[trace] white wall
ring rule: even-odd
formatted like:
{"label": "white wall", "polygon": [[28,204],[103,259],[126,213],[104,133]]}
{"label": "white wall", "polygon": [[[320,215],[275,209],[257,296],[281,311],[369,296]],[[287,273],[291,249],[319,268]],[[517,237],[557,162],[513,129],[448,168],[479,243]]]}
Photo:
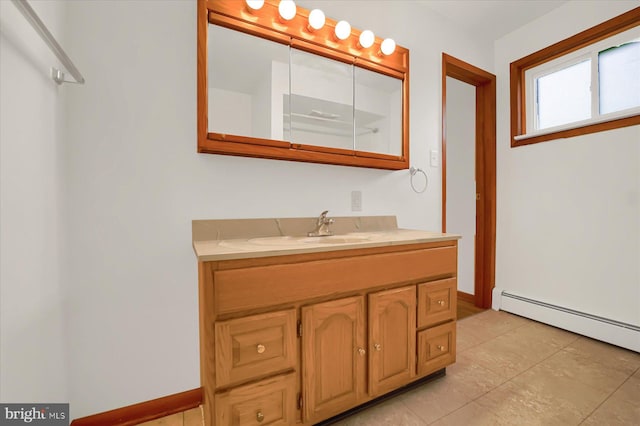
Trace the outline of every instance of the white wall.
{"label": "white wall", "polygon": [[363,191],[363,215],[397,214],[401,227],[440,230],[440,169],[427,167],[428,151],[440,146],[440,79],[442,50],[490,71],[493,57],[491,43],[459,32],[445,20],[412,1],[374,1],[365,8],[357,1],[300,2],[305,8],[320,4],[329,17],[349,19],[356,28],[371,28],[411,49],[411,164],[426,170],[432,183],[423,195],[411,191],[408,171],[389,171],[201,154],[196,154],[196,1],[99,1],[32,2],[86,78],[86,85],[56,87],[47,76],[52,56],[8,1],[2,2],[1,107],[1,234],[2,347],[0,394],[3,401],[69,401],[75,418],[199,387],[197,267],[190,240],[192,219],[311,216],[329,208],[331,215],[350,215],[350,193],[354,188]]}
{"label": "white wall", "polygon": [[[0,402],[68,402],[68,392],[64,314],[66,309],[65,292],[60,266],[64,257],[64,237],[61,226],[65,209],[62,183],[63,153],[66,141],[62,134],[64,122],[62,91],[48,76],[50,66],[60,66],[44,43],[11,2],[0,0],[0,283]],[[54,35],[59,38],[63,22],[62,4],[50,1],[32,1],[31,6],[47,24]]]}
{"label": "white wall", "polygon": [[527,297],[636,325],[640,325],[640,190],[640,125],[583,136],[546,142],[512,149],[509,143],[509,63],[638,6],[637,2],[609,2],[571,1],[547,15],[497,41],[495,45],[495,66],[498,84],[497,195],[497,249],[496,286]]}
{"label": "white wall", "polygon": [[458,267],[457,280],[458,290],[470,294],[475,294],[475,270],[476,194],[475,154],[476,124],[476,87],[447,76],[446,81],[447,88],[446,93],[446,155],[447,191],[446,222],[447,232],[462,235],[458,248]]}

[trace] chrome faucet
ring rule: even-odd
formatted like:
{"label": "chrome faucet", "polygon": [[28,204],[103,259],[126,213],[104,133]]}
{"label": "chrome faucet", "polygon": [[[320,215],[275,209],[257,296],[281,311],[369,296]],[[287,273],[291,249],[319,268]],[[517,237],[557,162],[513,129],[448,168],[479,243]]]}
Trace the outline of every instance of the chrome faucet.
{"label": "chrome faucet", "polygon": [[323,211],[317,220],[316,227],[313,231],[309,232],[308,235],[309,237],[326,236],[330,236],[334,233],[329,229],[329,225],[333,223],[335,219],[327,218],[328,211]]}

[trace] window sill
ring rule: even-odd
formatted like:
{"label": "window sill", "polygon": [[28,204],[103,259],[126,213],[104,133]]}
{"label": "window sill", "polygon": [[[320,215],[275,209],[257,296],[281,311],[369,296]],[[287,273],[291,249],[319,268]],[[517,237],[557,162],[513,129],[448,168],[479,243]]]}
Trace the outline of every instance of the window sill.
{"label": "window sill", "polygon": [[594,119],[585,120],[532,132],[521,135],[514,135],[510,146],[514,147],[552,140],[578,136],[608,130],[640,124],[640,108],[635,108],[621,113],[613,113]]}

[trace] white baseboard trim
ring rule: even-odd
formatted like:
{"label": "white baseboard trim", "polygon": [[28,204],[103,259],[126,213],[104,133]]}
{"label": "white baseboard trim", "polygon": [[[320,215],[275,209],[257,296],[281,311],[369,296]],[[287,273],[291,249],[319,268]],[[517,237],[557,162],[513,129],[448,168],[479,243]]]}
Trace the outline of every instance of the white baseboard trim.
{"label": "white baseboard trim", "polygon": [[524,297],[504,289],[493,295],[493,302],[494,310],[498,299],[499,309],[579,334],[635,351],[640,353],[640,326],[624,323],[614,320],[601,317],[560,306]]}

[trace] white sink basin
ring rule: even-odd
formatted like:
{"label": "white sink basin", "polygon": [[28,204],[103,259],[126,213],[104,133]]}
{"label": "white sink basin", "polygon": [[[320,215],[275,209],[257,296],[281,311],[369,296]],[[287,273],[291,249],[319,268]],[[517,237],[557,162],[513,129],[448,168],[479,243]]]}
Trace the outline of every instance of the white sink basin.
{"label": "white sink basin", "polygon": [[373,235],[366,235],[346,234],[344,235],[337,235],[317,237],[299,237],[287,236],[269,237],[255,238],[248,240],[248,243],[257,245],[276,246],[290,246],[300,244],[342,244],[357,243],[369,241],[373,238]]}
{"label": "white sink basin", "polygon": [[305,238],[303,242],[307,243],[332,244],[339,244],[358,243],[372,240],[370,236],[359,236],[347,235],[343,236],[337,235],[332,236],[316,237],[309,237]]}

